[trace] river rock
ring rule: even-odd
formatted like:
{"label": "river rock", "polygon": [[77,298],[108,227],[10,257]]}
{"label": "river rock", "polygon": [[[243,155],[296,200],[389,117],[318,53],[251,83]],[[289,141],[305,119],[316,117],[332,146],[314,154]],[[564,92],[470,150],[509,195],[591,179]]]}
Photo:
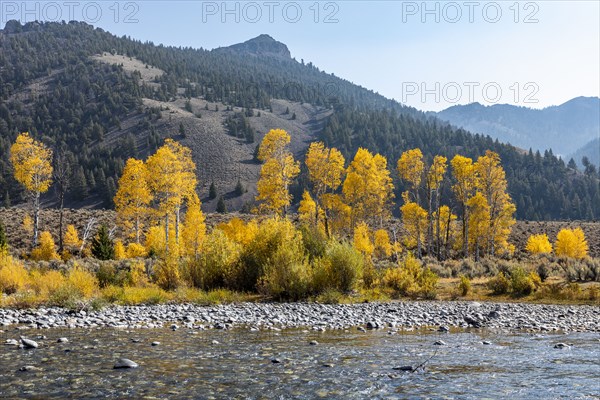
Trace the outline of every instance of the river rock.
{"label": "river rock", "polygon": [[31,365],[27,365],[19,368],[19,371],[24,372],[34,371],[38,371],[42,369],[39,368]]}
{"label": "river rock", "polygon": [[62,337],[58,339],[57,342],[58,343],[67,343],[69,342],[68,338],[64,337]]}
{"label": "river rock", "polygon": [[24,348],[37,348],[39,347],[38,343],[32,340],[22,337],[21,338],[21,342]]}
{"label": "river rock", "polygon": [[114,366],[113,369],[123,369],[138,368],[139,366],[138,364],[129,359],[125,358],[120,358]]}
{"label": "river rock", "polygon": [[150,344],[153,346],[159,346],[160,344],[160,342],[159,341],[155,341]]}
{"label": "river rock", "polygon": [[17,340],[13,339],[8,339],[5,341],[5,345],[19,346],[19,342]]}
{"label": "river rock", "polygon": [[568,345],[564,343],[558,343],[553,347],[556,349],[560,349],[569,348],[569,345]]}
{"label": "river rock", "polygon": [[441,346],[447,345],[446,344],[445,342],[441,340],[438,340],[434,342],[434,345]]}

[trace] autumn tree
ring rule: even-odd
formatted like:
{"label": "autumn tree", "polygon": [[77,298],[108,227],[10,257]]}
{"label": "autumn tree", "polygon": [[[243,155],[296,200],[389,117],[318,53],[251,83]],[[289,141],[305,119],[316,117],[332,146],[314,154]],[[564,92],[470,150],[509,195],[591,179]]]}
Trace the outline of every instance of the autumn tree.
{"label": "autumn tree", "polygon": [[23,185],[33,201],[34,214],[33,229],[33,245],[36,246],[38,239],[39,220],[40,198],[41,194],[47,192],[52,182],[52,178],[53,168],[51,163],[52,159],[52,151],[42,143],[35,140],[29,136],[29,133],[22,133],[17,138],[10,150],[10,159],[14,169],[15,178],[19,183]]}
{"label": "autumn tree", "polygon": [[171,214],[176,216],[175,234],[176,242],[178,242],[179,226],[179,212],[185,199],[196,199],[197,195],[195,193],[196,179],[193,173],[195,167],[187,149],[170,139],[166,139],[165,144],[146,160],[148,183],[155,202],[158,216],[164,219],[165,247],[165,253],[169,255],[170,237],[169,232]]}
{"label": "autumn tree", "polygon": [[69,251],[73,252],[81,246],[81,241],[79,238],[78,232],[74,225],[70,224],[69,223],[64,234],[63,241],[64,246],[66,246]]}
{"label": "autumn tree", "polygon": [[257,183],[258,195],[255,200],[262,202],[261,207],[267,212],[280,215],[285,214],[291,201],[291,196],[288,189],[291,182],[298,175],[300,171],[299,163],[295,161],[288,147],[291,139],[288,133],[281,129],[273,129],[266,134],[261,143],[258,152],[258,159],[264,163],[261,169],[259,181]]}
{"label": "autumn tree", "polygon": [[316,203],[311,196],[309,192],[306,189],[303,193],[302,199],[299,204],[298,212],[299,216],[299,220],[304,224],[315,225],[317,220],[317,207]]}
{"label": "autumn tree", "polygon": [[60,259],[56,252],[54,239],[49,231],[43,231],[40,236],[40,241],[39,246],[34,249],[31,254],[32,259],[40,261],[41,260],[45,261],[58,260]]}
{"label": "autumn tree", "polygon": [[407,194],[405,202],[413,201],[419,204],[419,189],[423,176],[425,165],[423,161],[423,155],[420,149],[416,148],[402,153],[397,163],[397,168],[400,178],[408,183],[412,190],[412,199],[409,199],[410,190]]}
{"label": "autumn tree", "polygon": [[451,161],[452,170],[455,183],[452,187],[455,194],[456,198],[460,205],[462,210],[462,228],[463,252],[465,257],[468,257],[469,253],[469,231],[468,227],[469,223],[469,208],[467,204],[469,200],[474,194],[476,181],[475,172],[472,159],[457,154]]}
{"label": "autumn tree", "polygon": [[[334,193],[338,189],[341,184],[345,169],[345,160],[341,152],[334,148],[326,148],[322,142],[313,142],[309,147],[306,157],[305,163],[308,169],[309,177],[313,187],[314,202],[317,209],[323,209],[323,212],[326,234],[329,235],[328,217],[328,209],[325,205],[324,197],[328,194]],[[315,212],[315,218],[316,224],[318,224],[319,212]]]}
{"label": "autumn tree", "polygon": [[486,246],[485,239],[489,237],[490,225],[490,208],[486,198],[482,194],[481,192],[478,192],[466,202],[469,212],[469,216],[468,237],[471,242],[467,245],[471,245],[475,253],[476,260],[479,260],[481,248]]}
{"label": "autumn tree", "polygon": [[379,154],[373,155],[367,150],[363,148],[359,148],[353,160],[348,167],[342,189],[346,204],[351,207],[351,226],[355,226],[358,222],[370,220],[374,222],[382,223],[384,218],[388,217],[390,213],[389,205],[394,196],[392,180],[387,165],[387,159]]}
{"label": "autumn tree", "polygon": [[402,215],[402,220],[404,228],[408,235],[407,240],[409,246],[416,246],[417,250],[417,256],[420,258],[422,254],[422,247],[426,232],[428,219],[427,215],[427,211],[420,206],[415,202],[408,201],[400,208]]}
{"label": "autumn tree", "polygon": [[534,234],[530,235],[527,241],[526,248],[527,251],[532,254],[536,254],[551,253],[552,251],[552,245],[549,240],[547,234]]}
{"label": "autumn tree", "polygon": [[434,219],[439,222],[439,233],[440,239],[438,239],[440,248],[439,252],[440,256],[442,254],[441,249],[444,248],[443,258],[449,258],[450,248],[454,240],[456,231],[456,221],[457,217],[447,205],[441,205],[434,213]]}
{"label": "autumn tree", "polygon": [[144,162],[133,158],[129,158],[126,163],[122,174],[118,184],[118,189],[114,201],[117,214],[117,221],[126,231],[132,231],[136,243],[140,243],[140,234],[143,230],[144,226],[143,222],[148,214],[148,208],[152,198],[147,179],[148,175]]}
{"label": "autumn tree", "polygon": [[555,244],[555,251],[556,255],[569,257],[579,259],[585,258],[588,251],[588,245],[583,231],[581,228],[569,229],[564,228],[559,231]]}
{"label": "autumn tree", "polygon": [[488,150],[484,156],[479,157],[477,161],[474,165],[475,176],[476,176],[475,184],[477,191],[481,193],[486,200],[489,211],[489,229],[485,238],[484,248],[488,254],[495,255],[498,249],[506,251],[510,249],[507,241],[511,231],[512,227],[515,223],[514,215],[516,208],[510,196],[507,192],[507,183],[504,170],[501,165],[501,161],[498,154]]}
{"label": "autumn tree", "polygon": [[354,231],[353,242],[354,248],[360,252],[367,257],[370,257],[373,252],[375,248],[371,239],[371,234],[370,230],[368,226],[365,222],[361,222],[355,227]]}
{"label": "autumn tree", "polygon": [[58,199],[59,213],[59,252],[63,253],[64,242],[63,244],[64,221],[64,202],[65,196],[69,188],[72,176],[72,165],[74,161],[72,159],[72,154],[67,152],[65,149],[60,148],[54,152],[54,163],[53,176]]}
{"label": "autumn tree", "polygon": [[427,236],[428,252],[431,255],[434,243],[434,224],[435,226],[435,249],[439,258],[440,257],[441,227],[440,213],[433,212],[434,210],[438,210],[440,206],[440,197],[441,187],[447,167],[447,158],[442,156],[436,155],[434,158],[432,163],[427,172],[426,181],[428,212],[429,221],[428,222],[428,232]]}
{"label": "autumn tree", "polygon": [[196,260],[198,259],[200,252],[206,233],[205,217],[203,213],[199,202],[191,202],[188,206],[185,216],[185,220],[182,231],[182,234],[184,246],[184,252],[187,256]]}

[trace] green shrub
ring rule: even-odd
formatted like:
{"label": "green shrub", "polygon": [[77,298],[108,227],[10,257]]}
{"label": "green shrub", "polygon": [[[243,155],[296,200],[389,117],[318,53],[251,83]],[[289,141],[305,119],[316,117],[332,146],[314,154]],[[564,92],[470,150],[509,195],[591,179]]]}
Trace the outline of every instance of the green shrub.
{"label": "green shrub", "polygon": [[304,224],[300,227],[300,231],[302,235],[303,244],[310,261],[324,256],[326,249],[327,241],[327,237],[322,230],[309,225]]}
{"label": "green shrub", "polygon": [[512,270],[510,278],[512,291],[514,295],[528,295],[534,292],[536,288],[536,286],[531,276],[521,267],[517,267]]}
{"label": "green shrub", "polygon": [[504,272],[500,271],[497,275],[489,280],[487,284],[488,288],[492,291],[492,293],[496,295],[500,295],[505,294],[509,292],[511,283],[509,279],[505,276]]}
{"label": "green shrub", "polygon": [[339,291],[334,289],[328,289],[318,296],[316,299],[317,302],[325,304],[339,304],[343,298],[343,294]]}
{"label": "green shrub", "polygon": [[461,296],[465,296],[469,294],[471,290],[471,282],[469,278],[465,275],[462,275],[458,278],[460,279],[458,285],[458,290],[461,295]]}
{"label": "green shrub", "polygon": [[332,287],[343,292],[348,292],[357,288],[363,276],[364,259],[363,255],[350,244],[346,242],[342,243],[335,241],[328,242],[326,253],[323,260],[327,265],[331,279]]}

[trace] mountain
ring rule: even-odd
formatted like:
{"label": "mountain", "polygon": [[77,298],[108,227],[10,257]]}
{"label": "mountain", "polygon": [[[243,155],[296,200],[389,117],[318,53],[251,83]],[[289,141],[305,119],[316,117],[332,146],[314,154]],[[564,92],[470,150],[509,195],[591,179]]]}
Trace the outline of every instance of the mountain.
{"label": "mountain", "polygon": [[553,106],[542,109],[534,109],[503,104],[488,106],[484,106],[478,103],[454,106],[435,114],[441,119],[473,132],[484,134],[524,149],[531,148],[535,151],[552,150],[554,154],[566,158],[592,140],[600,137],[600,98],[594,97],[577,97],[558,106]]}
{"label": "mountain", "polygon": [[568,157],[576,161],[579,167],[585,167],[583,160],[586,156],[589,162],[590,162],[598,168],[600,168],[600,138],[596,138],[587,143],[575,152]]}
{"label": "mountain", "polygon": [[216,51],[229,51],[244,55],[261,56],[267,56],[285,59],[291,59],[291,53],[285,44],[277,41],[267,34],[262,34],[257,37],[244,42],[227,47],[216,49]]}
{"label": "mountain", "polygon": [[[8,155],[10,146],[19,132],[28,131],[68,159],[72,173],[67,205],[74,208],[110,207],[124,163],[129,157],[146,158],[169,136],[191,148],[200,181],[199,190],[205,211],[214,211],[217,202],[207,197],[212,182],[230,210],[251,209],[260,167],[254,157],[257,145],[270,128],[283,128],[292,135],[292,152],[301,159],[311,141],[321,140],[340,149],[349,160],[360,146],[385,155],[392,170],[401,152],[419,146],[429,161],[436,153],[451,157],[458,153],[476,158],[490,149],[499,153],[506,170],[510,193],[517,204],[519,219],[591,219],[600,217],[600,195],[597,171],[584,173],[569,167],[550,152],[528,153],[482,135],[472,134],[413,108],[405,106],[318,68],[290,58],[288,48],[265,34],[241,44],[213,50],[171,47],[120,37],[81,22],[21,24],[11,20],[0,35],[0,202],[8,205],[22,202],[27,198],[13,177]],[[291,190],[298,200],[307,179],[303,174]],[[51,192],[44,197],[47,207],[55,203],[55,194]],[[398,199],[403,186],[396,181]],[[451,196],[447,187],[443,196]]]}

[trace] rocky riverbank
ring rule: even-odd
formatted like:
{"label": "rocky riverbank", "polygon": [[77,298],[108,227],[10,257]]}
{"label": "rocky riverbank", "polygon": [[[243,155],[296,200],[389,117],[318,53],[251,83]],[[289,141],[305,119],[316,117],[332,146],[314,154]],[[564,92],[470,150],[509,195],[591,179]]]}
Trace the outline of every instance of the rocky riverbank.
{"label": "rocky riverbank", "polygon": [[507,303],[450,302],[393,302],[340,305],[328,305],[313,303],[246,303],[212,306],[202,306],[189,304],[140,306],[111,306],[98,311],[71,311],[59,308],[42,308],[31,310],[0,309],[0,326],[14,326],[37,329],[58,328],[94,328],[101,327],[124,328],[155,328],[169,326],[173,329],[183,328],[194,329],[229,329],[239,327],[247,327],[251,329],[266,329],[307,328],[317,330],[328,330],[356,328],[361,329],[378,329],[386,327],[409,328],[436,327],[440,329],[477,327],[506,330],[585,332],[600,332],[600,306],[546,305]]}

